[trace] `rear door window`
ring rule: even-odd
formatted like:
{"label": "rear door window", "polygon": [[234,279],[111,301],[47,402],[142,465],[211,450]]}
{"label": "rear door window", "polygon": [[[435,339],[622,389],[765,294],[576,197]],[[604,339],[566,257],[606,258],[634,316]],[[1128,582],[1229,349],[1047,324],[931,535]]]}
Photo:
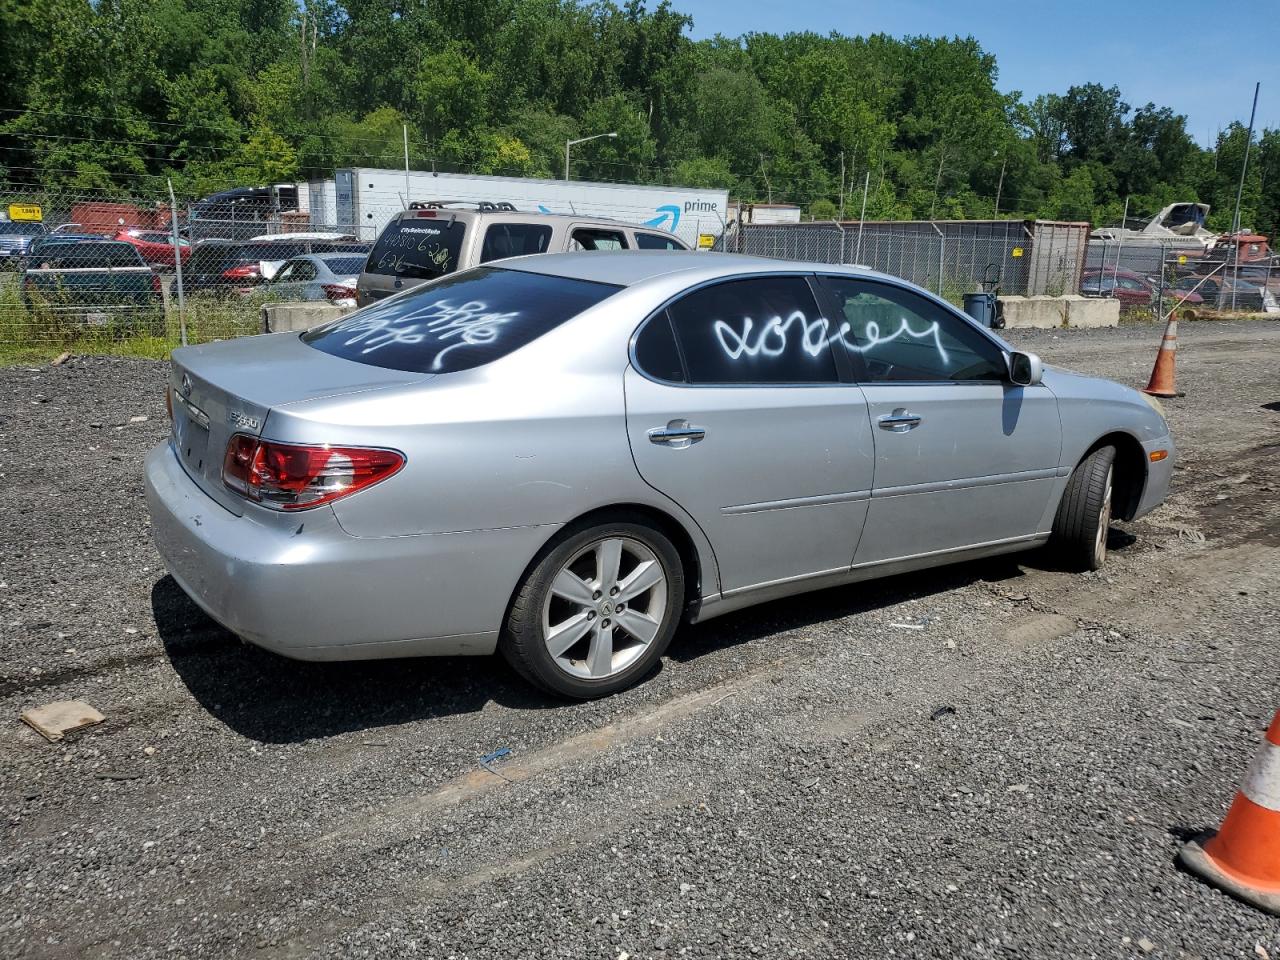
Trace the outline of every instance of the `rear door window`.
{"label": "rear door window", "polygon": [[613,285],[491,267],[477,267],[420,287],[301,335],[304,342],[319,350],[341,358],[390,369],[424,373],[449,373],[480,366],[510,353],[622,289]]}
{"label": "rear door window", "polygon": [[686,249],[681,243],[672,236],[659,234],[636,232],[635,237],[637,249],[664,250],[682,250]]}
{"label": "rear door window", "polygon": [[391,222],[379,237],[368,257],[365,271],[375,274],[416,279],[434,279],[456,270],[466,228],[465,223],[456,219],[440,218],[405,217]]}
{"label": "rear door window", "polygon": [[572,231],[569,249],[574,251],[583,250],[593,251],[602,250],[616,250],[629,249],[624,233],[618,230],[595,228],[578,228]]}
{"label": "rear door window", "polygon": [[213,245],[198,245],[191,257],[188,269],[195,274],[208,274],[220,272],[230,253],[229,248],[221,243]]}
{"label": "rear door window", "polygon": [[547,251],[551,240],[552,229],[549,225],[534,223],[495,223],[488,226],[485,232],[480,259],[481,263],[508,257],[543,253]]}
{"label": "rear door window", "polygon": [[776,276],[730,281],[701,288],[672,303],[668,311],[691,384],[775,384],[836,383],[839,379],[826,332],[827,328],[805,278],[796,276]]}

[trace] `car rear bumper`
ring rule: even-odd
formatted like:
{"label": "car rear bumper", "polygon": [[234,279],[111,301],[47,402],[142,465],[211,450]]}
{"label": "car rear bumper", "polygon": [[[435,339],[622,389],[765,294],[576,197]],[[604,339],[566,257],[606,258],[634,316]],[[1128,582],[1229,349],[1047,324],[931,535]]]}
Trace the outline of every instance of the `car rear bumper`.
{"label": "car rear bumper", "polygon": [[145,464],[145,489],[155,542],[171,574],[188,595],[217,622],[250,643],[299,660],[350,660],[405,656],[492,654],[509,597],[527,562],[554,531],[553,525],[385,538],[358,538],[344,533],[330,508],[285,515],[256,510],[237,517],[218,505],[190,479],[167,442],[150,451]]}
{"label": "car rear bumper", "polygon": [[[1136,519],[1149,513],[1161,504],[1167,496],[1176,460],[1176,448],[1171,435],[1141,444],[1147,459],[1147,473],[1146,482],[1133,518]],[[1157,450],[1167,451],[1167,457],[1156,462],[1151,462],[1150,455]]]}

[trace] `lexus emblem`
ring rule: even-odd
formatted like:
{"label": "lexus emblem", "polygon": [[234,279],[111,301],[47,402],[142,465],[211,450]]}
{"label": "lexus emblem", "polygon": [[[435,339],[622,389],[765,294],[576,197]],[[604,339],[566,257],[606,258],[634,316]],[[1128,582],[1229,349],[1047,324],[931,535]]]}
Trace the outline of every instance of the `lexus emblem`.
{"label": "lexus emblem", "polygon": [[185,372],[181,379],[181,392],[186,397],[190,397],[192,390],[192,384],[189,376]]}

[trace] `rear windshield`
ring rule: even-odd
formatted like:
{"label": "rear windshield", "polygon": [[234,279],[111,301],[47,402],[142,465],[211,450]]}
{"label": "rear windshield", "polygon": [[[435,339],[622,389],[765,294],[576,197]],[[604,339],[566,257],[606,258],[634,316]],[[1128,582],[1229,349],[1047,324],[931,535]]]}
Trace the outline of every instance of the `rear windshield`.
{"label": "rear windshield", "polygon": [[194,273],[211,273],[220,270],[231,254],[231,248],[224,244],[216,243],[211,245],[207,244],[197,245],[190,257],[189,269]]}
{"label": "rear windshield", "polygon": [[507,355],[618,291],[621,287],[575,279],[480,266],[425,285],[303,334],[304,342],[331,355],[384,368],[421,373],[449,373],[473,368]]}
{"label": "rear windshield", "polygon": [[62,270],[80,268],[135,267],[144,265],[140,255],[132,245],[121,242],[102,243],[88,242],[77,242],[62,244],[44,244],[35,256],[34,268]]}
{"label": "rear windshield", "polygon": [[392,221],[381,234],[369,255],[365,270],[369,273],[418,279],[431,279],[451,272],[456,269],[466,227],[463,222],[445,219],[410,218],[403,221]]}
{"label": "rear windshield", "polygon": [[364,263],[363,257],[324,257],[324,264],[336,275],[342,276],[349,275],[358,275],[362,271]]}
{"label": "rear windshield", "polygon": [[46,233],[46,229],[43,223],[36,221],[18,221],[2,220],[0,224],[0,235],[36,236]]}

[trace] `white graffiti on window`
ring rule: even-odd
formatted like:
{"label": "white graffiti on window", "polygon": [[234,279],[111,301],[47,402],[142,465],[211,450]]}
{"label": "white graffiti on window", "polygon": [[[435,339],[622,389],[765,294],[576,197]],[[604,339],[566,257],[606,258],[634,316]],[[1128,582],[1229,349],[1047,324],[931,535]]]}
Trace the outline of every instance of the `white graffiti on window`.
{"label": "white graffiti on window", "polygon": [[779,316],[769,319],[756,332],[754,320],[744,316],[740,331],[724,320],[715,321],[713,329],[722,348],[730,360],[762,356],[771,358],[781,356],[788,347],[790,333],[798,327],[801,349],[812,358],[818,357],[828,344],[839,343],[852,352],[867,353],[879,345],[905,337],[921,340],[932,338],[935,351],[944,364],[949,361],[949,355],[942,342],[939,324],[936,320],[922,330],[915,330],[905,317],[901,318],[899,327],[891,333],[882,335],[879,323],[873,320],[866,324],[860,337],[852,337],[852,326],[846,321],[833,333],[826,318],[807,319],[802,311],[795,311],[784,320]]}
{"label": "white graffiti on window", "polygon": [[335,333],[352,334],[343,344],[351,346],[362,345],[362,354],[369,354],[388,346],[421,344],[428,342],[449,344],[435,354],[431,367],[432,371],[441,369],[448,354],[459,347],[487,345],[494,342],[501,336],[504,327],[519,316],[519,311],[493,312],[484,301],[470,301],[460,304],[442,300],[403,313],[400,305],[371,309],[335,325],[332,329]]}

